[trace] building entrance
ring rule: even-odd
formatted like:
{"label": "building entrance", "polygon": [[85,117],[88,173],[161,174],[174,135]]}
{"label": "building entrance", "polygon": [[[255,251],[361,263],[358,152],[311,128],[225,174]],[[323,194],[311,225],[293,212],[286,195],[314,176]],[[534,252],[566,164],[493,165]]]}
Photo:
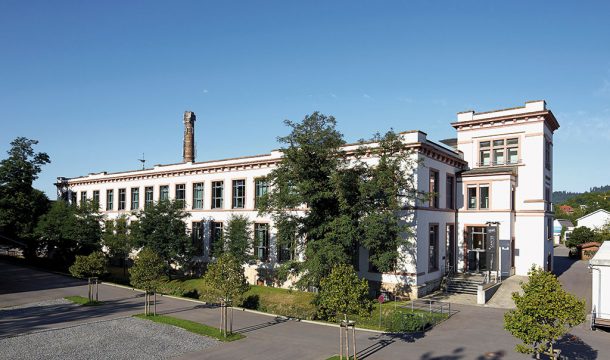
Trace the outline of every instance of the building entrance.
{"label": "building entrance", "polygon": [[467,228],[467,239],[468,249],[467,247],[468,264],[467,268],[469,272],[473,272],[480,273],[488,270],[487,265],[487,227],[483,226],[472,226]]}

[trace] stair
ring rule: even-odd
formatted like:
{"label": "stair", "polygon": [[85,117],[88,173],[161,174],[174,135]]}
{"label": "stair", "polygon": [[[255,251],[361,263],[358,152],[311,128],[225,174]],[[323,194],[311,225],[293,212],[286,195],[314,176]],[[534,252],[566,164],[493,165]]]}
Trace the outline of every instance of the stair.
{"label": "stair", "polygon": [[469,294],[476,295],[478,285],[484,284],[484,279],[482,276],[478,276],[461,276],[453,277],[449,282],[447,288],[447,293],[462,294]]}

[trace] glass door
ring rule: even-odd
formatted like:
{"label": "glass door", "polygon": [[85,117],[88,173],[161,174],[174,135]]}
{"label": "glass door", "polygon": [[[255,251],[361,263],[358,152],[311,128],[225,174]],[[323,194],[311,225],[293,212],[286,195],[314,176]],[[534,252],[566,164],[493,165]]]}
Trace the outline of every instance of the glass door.
{"label": "glass door", "polygon": [[482,272],[487,270],[486,257],[487,235],[487,229],[483,226],[473,226],[468,228],[468,270],[472,272]]}

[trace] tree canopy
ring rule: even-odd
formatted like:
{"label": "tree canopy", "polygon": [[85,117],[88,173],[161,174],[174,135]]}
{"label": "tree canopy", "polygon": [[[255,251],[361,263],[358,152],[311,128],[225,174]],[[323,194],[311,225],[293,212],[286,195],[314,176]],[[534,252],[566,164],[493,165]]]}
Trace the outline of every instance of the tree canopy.
{"label": "tree canopy", "polygon": [[69,269],[70,274],[74,276],[79,278],[98,277],[103,275],[107,272],[107,268],[108,262],[106,258],[102,252],[98,251],[90,254],[86,256],[77,255],[74,263]]}
{"label": "tree canopy", "polygon": [[144,247],[138,254],[134,262],[134,265],[129,269],[130,277],[130,283],[135,287],[149,291],[155,291],[164,274],[166,271],[166,264],[160,256],[151,249]]}
{"label": "tree canopy", "polygon": [[580,227],[576,227],[571,233],[569,237],[566,242],[566,247],[575,247],[578,245],[588,242],[595,241],[597,238],[595,232],[587,227],[582,226]]}
{"label": "tree canopy", "polygon": [[360,315],[364,316],[369,315],[372,309],[372,303],[368,296],[368,283],[366,279],[359,279],[357,274],[351,265],[340,264],[333,267],[331,274],[321,280],[320,288],[321,288],[316,300],[318,307],[318,313],[322,318],[330,320],[336,320],[340,319],[342,315]]}
{"label": "tree canopy", "polygon": [[11,142],[11,147],[8,152],[8,157],[0,162],[0,234],[15,240],[24,240],[29,246],[25,255],[32,255],[36,246],[32,246],[34,229],[39,217],[47,211],[49,206],[47,197],[40,191],[32,187],[33,182],[37,179],[43,165],[51,162],[49,156],[43,152],[35,152],[32,147],[39,142],[23,137],[19,137]]}
{"label": "tree canopy", "polygon": [[228,220],[224,229],[222,238],[220,240],[224,244],[214,244],[213,248],[215,253],[214,256],[217,257],[224,253],[229,253],[238,260],[242,264],[252,259],[253,239],[251,227],[252,224],[246,216],[233,214]]}
{"label": "tree canopy", "polygon": [[[389,132],[383,136],[377,135],[368,143],[362,143],[359,149],[348,154],[342,148],[345,143],[343,136],[336,128],[335,118],[315,112],[298,123],[286,120],[286,124],[291,130],[290,134],[278,140],[284,145],[281,149],[283,155],[279,164],[266,178],[270,187],[268,193],[257,202],[259,213],[272,215],[274,222],[286,229],[291,229],[279,238],[283,242],[297,246],[297,242],[290,232],[296,231],[298,239],[306,240],[304,262],[301,271],[300,287],[318,286],[321,279],[329,274],[334,264],[357,264],[360,246],[369,249],[371,263],[383,272],[393,269],[398,260],[401,246],[406,245],[409,229],[401,219],[408,197],[413,195],[411,159],[410,153],[395,133]],[[367,162],[365,155],[378,156],[378,162]]]}
{"label": "tree canopy", "polygon": [[522,284],[523,294],[513,293],[513,299],[517,308],[506,313],[504,317],[504,328],[524,343],[517,345],[516,350],[522,353],[534,353],[539,354],[553,352],[553,343],[565,335],[570,328],[585,321],[585,302],[562,289],[561,285],[555,275],[540,268],[533,267],[529,272],[528,282]]}
{"label": "tree canopy", "polygon": [[172,264],[182,266],[187,265],[191,258],[193,251],[191,239],[187,234],[187,229],[185,219],[190,216],[184,209],[181,202],[163,200],[145,208],[136,213],[137,221],[131,225],[131,233],[136,245],[146,247],[158,254],[167,265],[168,275]]}
{"label": "tree canopy", "polygon": [[249,288],[249,286],[246,281],[242,264],[236,257],[229,253],[224,253],[217,258],[215,262],[211,263],[203,277],[203,288],[201,292],[203,298],[212,302],[228,303],[232,301],[236,303]]}

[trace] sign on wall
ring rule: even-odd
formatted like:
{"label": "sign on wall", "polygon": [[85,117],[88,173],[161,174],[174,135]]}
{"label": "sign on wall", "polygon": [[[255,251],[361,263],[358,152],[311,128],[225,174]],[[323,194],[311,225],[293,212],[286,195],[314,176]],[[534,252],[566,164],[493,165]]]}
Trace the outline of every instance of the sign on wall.
{"label": "sign on wall", "polygon": [[498,251],[497,252],[498,246],[498,226],[494,225],[487,226],[487,240],[486,257],[487,269],[493,271],[498,271],[498,261],[497,257]]}

